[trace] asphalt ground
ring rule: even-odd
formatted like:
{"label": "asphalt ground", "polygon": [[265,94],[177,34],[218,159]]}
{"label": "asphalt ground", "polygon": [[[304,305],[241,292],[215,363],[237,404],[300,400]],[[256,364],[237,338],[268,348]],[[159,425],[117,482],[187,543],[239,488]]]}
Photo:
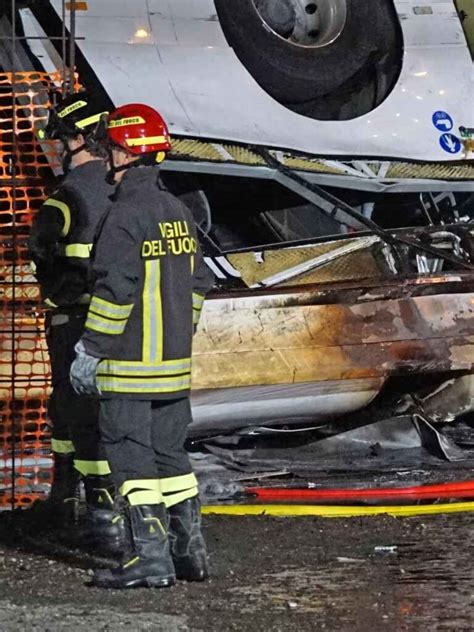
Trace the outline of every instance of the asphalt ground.
{"label": "asphalt ground", "polygon": [[312,518],[228,517],[208,516],[204,517],[204,530],[209,549],[212,578],[203,584],[180,583],[169,589],[139,589],[127,591],[111,591],[88,587],[90,573],[99,560],[66,543],[54,532],[36,533],[33,525],[19,527],[5,511],[0,517],[0,629],[6,631],[118,630],[189,631],[313,631],[318,630],[357,631],[450,630],[461,631],[474,629],[473,534],[474,514],[456,514],[414,518],[377,517],[344,519]]}

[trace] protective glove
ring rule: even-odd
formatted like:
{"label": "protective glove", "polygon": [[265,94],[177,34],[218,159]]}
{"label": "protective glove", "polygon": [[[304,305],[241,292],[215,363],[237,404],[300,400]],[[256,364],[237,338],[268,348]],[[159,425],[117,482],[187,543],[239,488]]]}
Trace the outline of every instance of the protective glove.
{"label": "protective glove", "polygon": [[94,357],[87,353],[81,340],[75,345],[76,357],[71,366],[70,373],[70,381],[75,391],[80,395],[101,395],[100,391],[97,386],[96,381],[96,376],[97,366],[101,359]]}

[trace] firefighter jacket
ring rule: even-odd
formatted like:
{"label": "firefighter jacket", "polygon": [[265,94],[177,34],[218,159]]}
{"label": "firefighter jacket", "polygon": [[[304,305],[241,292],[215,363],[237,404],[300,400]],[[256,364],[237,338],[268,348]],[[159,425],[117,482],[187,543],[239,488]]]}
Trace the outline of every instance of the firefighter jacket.
{"label": "firefighter jacket", "polygon": [[92,255],[93,276],[95,283],[84,334],[82,339],[86,352],[102,359],[97,369],[97,384],[104,398],[114,397],[148,399],[167,399],[187,396],[190,388],[192,339],[206,293],[212,287],[213,277],[203,259],[192,215],[186,206],[165,189],[158,179],[158,171],[154,166],[129,169],[117,191],[114,201],[99,230]]}
{"label": "firefighter jacket", "polygon": [[28,244],[31,255],[36,267],[36,276],[40,286],[43,300],[50,306],[64,306],[88,302],[89,282],[89,261],[94,235],[100,220],[109,206],[114,187],[106,183],[106,167],[101,160],[92,160],[77,167],[71,171],[52,195],[44,203],[35,217]]}

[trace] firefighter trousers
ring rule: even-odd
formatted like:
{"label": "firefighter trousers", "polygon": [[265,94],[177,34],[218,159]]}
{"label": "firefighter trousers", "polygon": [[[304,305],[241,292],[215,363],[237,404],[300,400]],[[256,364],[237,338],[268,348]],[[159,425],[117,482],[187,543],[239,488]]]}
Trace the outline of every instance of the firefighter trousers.
{"label": "firefighter trousers", "polygon": [[197,482],[192,470],[189,457],[184,447],[188,426],[192,418],[189,398],[182,398],[174,400],[146,400],[111,398],[100,400],[100,432],[115,485],[119,488],[120,492],[132,505],[165,503],[169,507],[198,495]]}
{"label": "firefighter trousers", "polygon": [[58,308],[48,313],[46,319],[46,336],[51,363],[52,381],[52,391],[48,407],[48,413],[52,426],[52,449],[55,453],[74,456],[74,467],[83,475],[108,475],[110,471],[100,439],[99,424],[99,403],[96,399],[77,395],[70,384],[69,373],[71,365],[75,357],[74,347],[83,333],[88,306],[73,306],[66,308]]}

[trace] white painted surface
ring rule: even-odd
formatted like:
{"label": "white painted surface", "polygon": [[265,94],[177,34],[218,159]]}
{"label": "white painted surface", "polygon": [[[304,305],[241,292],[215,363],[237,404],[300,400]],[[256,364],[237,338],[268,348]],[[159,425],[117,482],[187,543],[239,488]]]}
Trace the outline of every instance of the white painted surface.
{"label": "white painted surface", "polygon": [[[402,74],[395,89],[383,104],[370,114],[351,121],[335,122],[315,121],[291,112],[276,102],[261,89],[242,65],[224,38],[212,0],[88,0],[89,10],[77,13],[77,34],[86,39],[78,43],[116,105],[134,101],[146,102],[162,111],[174,133],[238,141],[292,149],[323,156],[355,156],[401,158],[438,161],[463,159],[464,153],[449,154],[440,146],[440,133],[432,123],[433,112],[440,110],[447,111],[454,120],[454,134],[460,126],[474,127],[474,72],[461,24],[452,1],[436,0],[395,1],[405,38],[405,54]],[[422,6],[431,7],[433,14],[416,15],[413,9]],[[61,0],[54,0],[53,4],[60,10]]]}
{"label": "white painted surface", "polygon": [[344,415],[364,408],[376,397],[383,385],[383,379],[367,378],[312,383],[218,389],[206,391],[193,391],[191,396],[193,421],[190,427],[191,431],[220,431],[250,425],[280,422],[290,423],[327,421],[332,418]]}

